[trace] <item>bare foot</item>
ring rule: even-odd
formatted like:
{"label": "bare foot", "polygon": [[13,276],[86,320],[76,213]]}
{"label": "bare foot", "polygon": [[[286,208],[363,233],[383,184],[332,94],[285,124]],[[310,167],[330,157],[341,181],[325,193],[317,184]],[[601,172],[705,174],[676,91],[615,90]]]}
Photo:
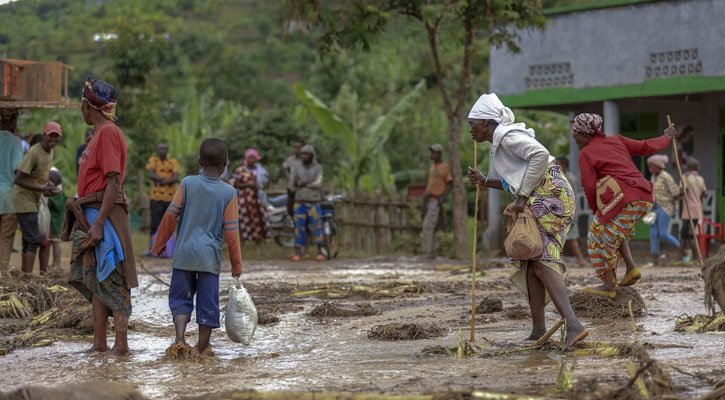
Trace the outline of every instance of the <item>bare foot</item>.
{"label": "bare foot", "polygon": [[130,355],[130,351],[128,347],[124,346],[118,346],[114,345],[112,349],[107,353],[118,357],[124,357]]}
{"label": "bare foot", "polygon": [[199,344],[195,345],[192,351],[192,354],[197,356],[198,357],[207,357],[215,355],[214,354],[211,345],[207,345],[204,349],[200,350],[198,345]]}
{"label": "bare foot", "polygon": [[546,332],[545,328],[543,331],[533,330],[529,336],[522,341],[535,341],[542,337]]}
{"label": "bare foot", "polygon": [[588,337],[589,331],[580,324],[575,327],[567,327],[567,333],[565,341],[565,347],[569,347]]}
{"label": "bare foot", "polygon": [[108,351],[108,347],[106,344],[102,344],[94,343],[92,347],[90,349],[83,351],[86,353],[91,353],[98,352],[100,353]]}
{"label": "bare foot", "polygon": [[187,360],[193,358],[192,354],[194,350],[183,340],[174,343],[167,348],[165,352],[167,358],[178,360]]}

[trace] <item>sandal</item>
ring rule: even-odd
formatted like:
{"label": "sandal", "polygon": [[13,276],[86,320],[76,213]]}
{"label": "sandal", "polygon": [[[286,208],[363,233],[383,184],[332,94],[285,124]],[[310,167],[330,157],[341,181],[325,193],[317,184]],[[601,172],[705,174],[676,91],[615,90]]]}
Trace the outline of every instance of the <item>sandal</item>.
{"label": "sandal", "polygon": [[613,299],[616,298],[616,291],[597,290],[594,288],[588,287],[583,290],[587,293],[605,296]]}
{"label": "sandal", "polygon": [[301,261],[301,257],[300,256],[295,254],[296,255],[294,255],[290,257],[290,261],[297,262]]}
{"label": "sandal", "polygon": [[319,253],[316,257],[316,261],[326,261],[327,259],[324,255],[320,254]]}
{"label": "sandal", "polygon": [[641,274],[638,268],[634,268],[626,274],[622,280],[619,284],[621,286],[629,286],[633,285],[641,278]]}

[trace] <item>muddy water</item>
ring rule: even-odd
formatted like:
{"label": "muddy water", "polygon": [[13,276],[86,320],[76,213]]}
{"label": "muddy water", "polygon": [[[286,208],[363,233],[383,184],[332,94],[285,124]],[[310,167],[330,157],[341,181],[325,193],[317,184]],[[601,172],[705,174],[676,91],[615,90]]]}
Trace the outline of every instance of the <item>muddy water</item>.
{"label": "muddy water", "polygon": [[[141,275],[139,290],[135,291],[129,340],[134,354],[123,360],[82,353],[90,344],[83,342],[57,342],[48,347],[18,350],[0,359],[0,389],[5,390],[29,384],[50,384],[95,380],[108,380],[131,383],[151,398],[171,398],[233,389],[358,391],[394,393],[414,393],[476,388],[502,392],[539,393],[553,386],[560,359],[575,364],[575,378],[596,376],[607,380],[625,376],[627,359],[596,356],[559,355],[542,352],[529,352],[491,358],[472,357],[461,360],[448,356],[421,356],[421,350],[428,345],[456,346],[459,328],[468,336],[470,288],[453,293],[445,288],[466,288],[467,276],[435,271],[434,265],[404,260],[337,261],[333,264],[317,263],[259,263],[247,265],[244,277],[251,292],[261,302],[295,301],[278,313],[280,323],[259,326],[251,346],[236,345],[227,339],[222,328],[215,331],[211,341],[216,356],[197,362],[163,361],[165,348],[172,342],[173,334],[167,303],[168,289],[148,275]],[[682,313],[703,313],[702,295],[703,287],[698,268],[669,267],[645,270],[643,280],[636,286],[648,304],[649,314],[637,320],[640,341],[666,347],[651,350],[651,356],[663,364],[722,376],[725,362],[725,335],[674,333],[674,320]],[[289,296],[290,287],[309,288],[316,285],[350,283],[378,286],[395,282],[421,282],[429,291],[397,298],[370,300],[382,314],[367,317],[320,320],[304,315],[322,301],[315,297],[293,298]],[[402,342],[381,342],[368,339],[367,332],[372,326],[393,322],[433,322],[449,329],[443,338]],[[476,335],[481,345],[484,339],[514,343],[526,336],[530,328],[530,320],[508,320],[501,312],[479,316]],[[502,298],[505,309],[526,304],[522,294],[501,285],[507,276],[505,269],[491,269],[481,281],[478,296],[494,295]],[[630,320],[583,320],[592,331],[588,340],[626,342],[634,339]],[[693,397],[712,389],[707,383],[669,370],[676,385],[685,388],[681,394]],[[595,282],[589,269],[570,269],[566,277],[571,291]],[[168,265],[158,261],[152,266],[163,280],[169,281]],[[186,338],[195,344],[197,330],[192,322]],[[553,323],[558,316],[550,305],[547,309],[547,320]],[[229,287],[230,276],[222,274],[221,289]],[[360,299],[346,299],[341,304],[350,304]],[[493,288],[486,282],[497,282]]]}

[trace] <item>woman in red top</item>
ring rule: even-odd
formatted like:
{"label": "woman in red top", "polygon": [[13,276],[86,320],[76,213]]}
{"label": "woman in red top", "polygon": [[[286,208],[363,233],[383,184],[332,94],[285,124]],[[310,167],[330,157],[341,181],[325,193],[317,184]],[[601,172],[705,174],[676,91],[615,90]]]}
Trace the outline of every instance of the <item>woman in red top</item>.
{"label": "woman in red top", "polygon": [[627,242],[634,236],[634,224],[651,208],[653,200],[653,184],[645,179],[632,162],[631,156],[646,156],[666,148],[676,132],[673,126],[668,127],[661,137],[644,140],[633,140],[620,135],[604,136],[601,116],[594,114],[578,114],[570,123],[572,136],[580,149],[579,162],[581,181],[590,207],[595,213],[588,236],[587,245],[589,256],[598,277],[603,280],[603,285],[593,288],[586,288],[587,292],[604,295],[612,298],[616,297],[616,267],[623,258],[628,272],[618,285],[627,286],[634,284],[640,277],[640,273],[635,264]]}
{"label": "woman in red top", "polygon": [[79,197],[67,205],[68,210],[81,208],[89,227],[85,228],[82,220],[75,223],[68,238],[73,241],[75,254],[70,270],[69,282],[85,296],[92,304],[94,327],[94,343],[90,351],[104,352],[108,350],[106,335],[106,327],[109,314],[114,316],[115,342],[110,354],[123,356],[129,353],[127,338],[128,319],[131,313],[131,289],[138,286],[131,236],[127,199],[122,188],[125,174],[126,158],[126,145],[122,132],[115,123],[115,110],[118,91],[108,83],[89,78],[84,87],[81,108],[85,122],[94,127],[94,133],[81,159],[79,170],[77,191]]}

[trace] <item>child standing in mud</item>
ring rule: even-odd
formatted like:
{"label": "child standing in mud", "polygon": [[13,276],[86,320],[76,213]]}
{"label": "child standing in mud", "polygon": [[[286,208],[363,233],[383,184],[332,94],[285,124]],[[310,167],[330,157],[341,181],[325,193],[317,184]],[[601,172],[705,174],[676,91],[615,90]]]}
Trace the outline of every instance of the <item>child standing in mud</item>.
{"label": "child standing in mud", "polygon": [[[167,350],[167,354],[189,356],[193,352],[203,354],[211,352],[209,342],[212,329],[220,327],[219,292],[219,275],[221,266],[223,238],[227,242],[232,269],[232,276],[239,277],[242,271],[242,260],[238,224],[238,212],[235,189],[219,178],[228,163],[228,148],[221,139],[211,138],[201,144],[199,162],[203,172],[199,175],[186,177],[182,181],[159,226],[152,253],[157,256],[163,251],[166,243],[178,225],[176,243],[172,264],[173,269],[169,294],[169,304],[172,314],[176,332],[175,342]],[[194,349],[189,348],[184,339],[185,330],[194,307],[194,295],[196,295],[196,321],[199,326],[199,340]]]}

